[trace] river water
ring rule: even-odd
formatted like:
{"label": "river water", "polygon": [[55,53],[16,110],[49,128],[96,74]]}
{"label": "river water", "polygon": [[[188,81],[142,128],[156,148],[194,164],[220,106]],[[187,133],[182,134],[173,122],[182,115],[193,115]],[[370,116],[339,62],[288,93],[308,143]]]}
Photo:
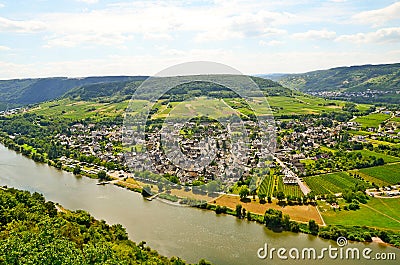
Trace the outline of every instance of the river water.
{"label": "river water", "polygon": [[[140,194],[112,185],[98,186],[96,181],[85,177],[77,177],[72,174],[55,169],[44,164],[37,163],[5,147],[0,144],[0,185],[6,185],[10,187],[42,193],[47,199],[59,203],[70,210],[82,209],[91,213],[95,218],[106,220],[109,224],[120,223],[126,228],[130,238],[137,242],[146,241],[149,246],[166,256],[178,256],[189,262],[197,262],[202,257],[216,264],[227,265],[244,264],[248,265],[269,264],[399,264],[395,261],[357,260],[330,259],[327,252],[323,260],[294,260],[290,259],[286,260],[279,259],[275,253],[273,259],[259,259],[256,251],[267,243],[269,248],[300,248],[316,248],[318,252],[325,247],[337,247],[336,242],[325,240],[305,234],[287,232],[275,233],[256,223],[238,219],[232,216],[216,215],[214,212],[186,207],[173,206],[158,200],[148,201],[143,199]],[[395,248],[383,246],[375,243],[368,244],[352,243],[346,247],[355,247],[361,251],[367,247],[373,250],[371,257],[376,253],[395,253],[400,260],[400,250]]]}

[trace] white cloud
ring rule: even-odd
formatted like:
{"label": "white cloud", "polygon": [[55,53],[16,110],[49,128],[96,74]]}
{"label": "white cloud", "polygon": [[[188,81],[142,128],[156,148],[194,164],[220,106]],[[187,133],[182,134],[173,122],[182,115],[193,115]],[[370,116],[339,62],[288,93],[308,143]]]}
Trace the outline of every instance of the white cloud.
{"label": "white cloud", "polygon": [[28,20],[22,21],[12,20],[2,17],[0,17],[0,32],[9,32],[26,33],[30,33],[35,32],[42,31],[46,29],[46,24],[40,21],[32,20]]}
{"label": "white cloud", "polygon": [[0,4],[0,8],[4,8],[5,6],[5,4],[1,3]]}
{"label": "white cloud", "polygon": [[165,50],[165,56],[160,56],[160,54],[129,56],[115,56],[97,59],[65,60],[44,63],[40,62],[32,64],[18,64],[0,61],[0,78],[44,77],[45,76],[64,76],[77,77],[99,75],[152,75],[166,68],[179,63],[194,61],[213,61],[225,64],[235,68],[244,73],[303,72],[320,69],[325,69],[340,66],[344,66],[368,64],[393,63],[400,61],[400,51],[386,51],[381,53],[371,52],[356,52],[352,51],[344,52],[332,52],[322,51],[304,52],[300,51],[292,52],[269,53],[264,51],[243,53],[238,53],[220,49],[208,50],[193,49],[188,51],[178,50]]}
{"label": "white cloud", "polygon": [[329,31],[325,29],[321,30],[310,30],[306,32],[298,33],[293,34],[292,37],[296,39],[303,40],[330,40],[335,38],[336,36],[336,32],[332,31]]}
{"label": "white cloud", "polygon": [[259,43],[260,46],[278,46],[284,44],[284,42],[283,41],[273,40],[266,42],[268,41],[260,40]]}
{"label": "white cloud", "polygon": [[81,44],[98,45],[110,46],[115,45],[122,45],[126,41],[132,39],[132,36],[127,36],[120,34],[71,34],[65,36],[52,38],[48,40],[46,45],[43,47],[50,48],[57,46],[66,47],[75,47]]}
{"label": "white cloud", "polygon": [[225,6],[221,4],[214,6],[186,6],[181,2],[167,2],[139,1],[138,2],[113,4],[104,9],[79,13],[53,13],[43,15],[39,17],[49,25],[49,31],[61,37],[76,34],[108,34],[112,33],[127,34],[140,34],[146,39],[152,39],[171,40],[175,32],[189,32],[195,34],[195,41],[208,41],[255,37],[262,37],[286,33],[286,31],[272,25],[284,23],[293,16],[287,13],[271,12],[252,7],[243,7],[239,5]]}
{"label": "white cloud", "polygon": [[350,35],[344,35],[340,36],[335,40],[339,42],[344,41],[356,43],[360,44],[363,43],[399,43],[400,41],[400,27],[393,27],[391,28],[386,28],[380,29],[374,32],[363,33],[359,33]]}
{"label": "white cloud", "polygon": [[11,48],[6,46],[1,46],[0,44],[0,51],[7,51],[11,50]]}
{"label": "white cloud", "polygon": [[361,23],[367,24],[371,24],[375,26],[379,26],[384,24],[389,21],[394,20],[398,20],[400,17],[400,2],[396,2],[384,8],[375,10],[365,11],[357,14],[353,16],[354,17],[352,18]]}
{"label": "white cloud", "polygon": [[98,3],[98,0],[76,0],[74,1],[83,2],[89,4],[93,4]]}

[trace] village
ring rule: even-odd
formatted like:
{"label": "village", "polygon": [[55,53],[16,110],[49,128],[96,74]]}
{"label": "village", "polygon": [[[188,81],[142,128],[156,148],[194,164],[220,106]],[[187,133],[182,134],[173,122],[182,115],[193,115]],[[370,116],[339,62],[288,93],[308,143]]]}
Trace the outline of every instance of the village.
{"label": "village", "polygon": [[[101,171],[106,171],[108,176],[116,178],[134,177],[134,172],[149,171],[161,175],[176,176],[182,185],[205,184],[214,180],[220,180],[225,186],[231,186],[239,180],[241,176],[249,176],[252,168],[265,166],[270,167],[277,167],[281,170],[284,185],[299,185],[303,193],[307,194],[311,191],[304,183],[302,178],[307,174],[307,169],[302,161],[306,159],[316,160],[329,158],[329,154],[324,153],[315,155],[315,150],[323,146],[329,146],[333,148],[342,139],[344,131],[360,131],[360,124],[354,121],[342,122],[337,121],[321,122],[321,118],[312,118],[303,120],[275,121],[275,127],[277,135],[276,151],[273,155],[272,162],[262,165],[259,161],[261,157],[266,157],[266,153],[262,153],[262,145],[259,138],[253,139],[249,148],[245,148],[245,143],[240,140],[232,145],[230,135],[233,126],[226,128],[215,122],[196,123],[192,121],[185,123],[175,123],[172,131],[164,131],[155,127],[147,133],[146,141],[139,137],[138,132],[115,125],[108,126],[91,123],[76,123],[70,127],[67,134],[58,134],[54,137],[61,145],[71,150],[76,150],[83,155],[92,158],[91,163],[63,156],[59,160],[64,168],[72,170],[78,166],[84,174],[94,175]],[[400,139],[399,133],[394,133],[396,129],[395,124],[387,123],[378,129],[374,128],[366,128],[372,133],[368,136],[375,140],[381,137],[389,137],[393,139]],[[353,135],[347,142],[366,142],[366,136],[360,135]],[[250,133],[256,130],[254,122],[245,120],[245,124]],[[121,140],[124,136],[129,137],[131,145],[124,147]],[[104,161],[113,163],[113,165],[122,165],[118,168],[104,166]],[[234,171],[239,165],[245,170],[241,172]],[[400,112],[394,112],[392,116],[399,116]]]}

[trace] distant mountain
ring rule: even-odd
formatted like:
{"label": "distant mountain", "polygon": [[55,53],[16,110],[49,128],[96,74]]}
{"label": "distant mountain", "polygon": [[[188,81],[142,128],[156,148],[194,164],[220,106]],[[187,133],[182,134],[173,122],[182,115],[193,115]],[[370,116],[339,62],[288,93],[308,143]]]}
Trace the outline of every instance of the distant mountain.
{"label": "distant mountain", "polygon": [[[143,82],[138,80],[136,81],[129,81],[109,83],[101,83],[85,85],[72,89],[65,94],[65,96],[75,99],[88,100],[101,99],[110,101],[118,101],[130,99],[138,86]],[[229,89],[217,84],[196,81],[179,85],[171,89],[167,94],[168,95],[175,100],[183,100],[188,97],[198,95],[206,95],[214,97],[229,97],[234,96]],[[276,95],[287,96],[294,94],[292,90],[284,87],[280,84],[271,80],[257,77],[251,77],[261,90],[265,91],[268,95],[272,96]],[[167,78],[164,82],[168,82]]]}
{"label": "distant mountain", "polygon": [[63,77],[29,79],[0,80],[0,110],[3,110],[7,108],[30,104],[56,99],[60,97],[73,88],[93,84],[99,84],[119,82],[123,81],[123,82],[140,80],[144,80],[148,77],[140,76],[106,76],[102,77],[69,78]]}
{"label": "distant mountain", "polygon": [[[52,100],[63,97],[67,97],[80,100],[93,100],[118,101],[130,99],[136,88],[149,76],[106,76],[102,77],[69,78],[63,77],[28,79],[0,80],[0,111],[10,108]],[[205,95],[216,97],[230,97],[233,92],[228,89],[216,84],[197,82],[191,82],[191,83],[180,85],[168,92],[176,100],[181,100],[199,93]],[[275,95],[288,96],[293,94],[292,90],[284,87],[278,83],[268,79],[256,77],[251,77],[261,89],[271,96]]]}
{"label": "distant mountain", "polygon": [[394,64],[368,65],[334,68],[327,70],[321,70],[309,72],[302,74],[291,74],[285,75],[279,78],[279,83],[290,88],[299,90],[306,93],[318,96],[341,99],[348,99],[352,101],[370,103],[382,102],[400,104],[400,63]]}
{"label": "distant mountain", "polygon": [[274,73],[270,74],[258,74],[254,75],[254,76],[266,79],[269,79],[273,81],[278,81],[288,74],[280,73]]}

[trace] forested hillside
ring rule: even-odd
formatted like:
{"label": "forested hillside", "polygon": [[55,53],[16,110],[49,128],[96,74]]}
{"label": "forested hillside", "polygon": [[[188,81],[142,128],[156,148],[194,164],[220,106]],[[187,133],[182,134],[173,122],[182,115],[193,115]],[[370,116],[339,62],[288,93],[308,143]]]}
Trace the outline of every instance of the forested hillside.
{"label": "forested hillside", "polygon": [[292,74],[281,77],[279,82],[283,85],[293,89],[297,89],[303,92],[319,96],[323,96],[332,98],[349,99],[353,101],[366,103],[383,102],[399,104],[400,100],[400,63],[396,64],[368,65],[334,68],[327,70],[321,70],[299,74]]}
{"label": "forested hillside", "polygon": [[28,79],[0,80],[0,110],[28,104],[37,103],[58,98],[60,97],[73,88],[85,85],[130,81],[143,80],[148,77],[143,77],[139,76],[135,77],[125,76],[106,76],[104,77],[69,78],[63,77]]}
{"label": "forested hillside", "polygon": [[[66,93],[65,96],[73,99],[88,100],[101,99],[119,101],[130,99],[135,92],[136,88],[141,85],[142,81],[127,81],[125,82],[103,83],[93,84],[77,87]],[[209,96],[215,98],[222,98],[237,97],[236,93],[225,87],[214,83],[195,81],[173,87],[166,93],[165,97],[171,98],[171,100],[180,101],[193,96]],[[269,96],[291,96],[295,92],[271,80],[257,77],[251,77],[258,87]],[[163,78],[163,82],[168,82],[168,78]],[[149,91],[149,93],[153,93],[153,91]]]}
{"label": "forested hillside", "polygon": [[[53,202],[47,200],[39,193],[31,193],[10,188],[0,187],[0,264],[74,264],[171,264],[175,265],[186,264],[183,260],[174,257],[170,259],[159,254],[145,245],[145,241],[137,244],[129,240],[125,228],[118,224],[110,226],[103,221],[95,220],[89,213],[80,210],[71,212],[63,209],[58,210]],[[211,264],[202,260],[198,264]]]}

